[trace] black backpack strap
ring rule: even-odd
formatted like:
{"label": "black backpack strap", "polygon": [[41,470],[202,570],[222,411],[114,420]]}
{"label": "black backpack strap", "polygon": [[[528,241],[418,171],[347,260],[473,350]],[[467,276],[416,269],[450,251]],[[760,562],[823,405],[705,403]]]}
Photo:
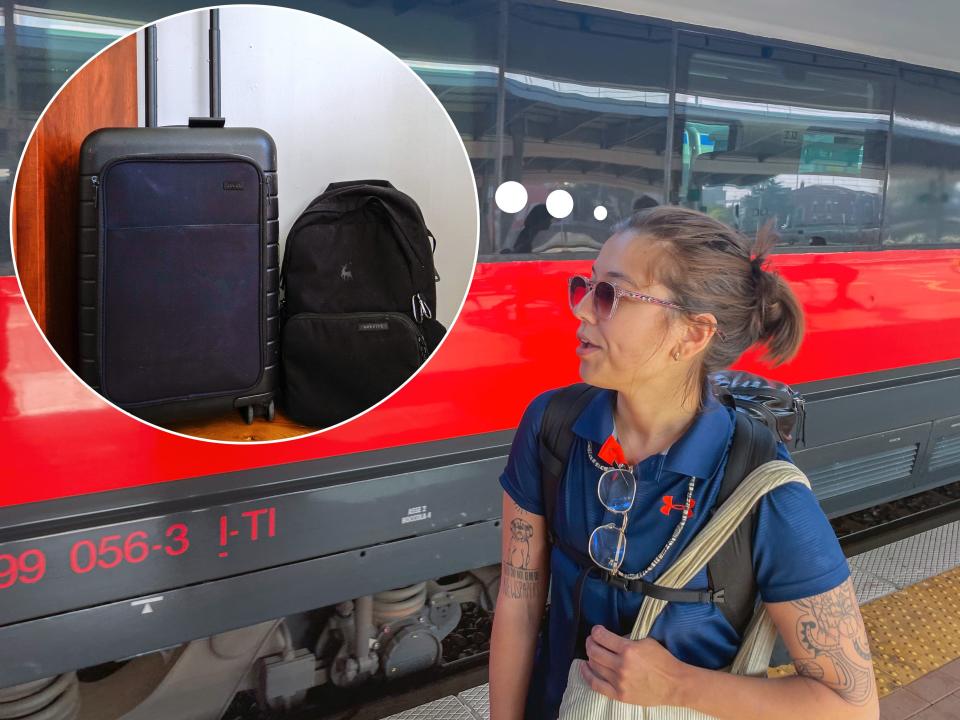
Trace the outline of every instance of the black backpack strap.
{"label": "black backpack strap", "polygon": [[559,495],[574,438],[573,425],[584,408],[601,390],[583,383],[579,383],[559,389],[549,400],[542,419],[538,440],[541,469],[541,486],[547,535],[551,545],[557,545],[577,563],[579,570],[573,593],[574,602],[572,622],[567,645],[563,649],[569,661],[577,656],[577,648],[584,648],[584,630],[581,626],[581,599],[583,586],[587,576],[596,569],[585,552],[580,551],[563,542],[555,533],[554,525]]}
{"label": "black backpack strap", "polygon": [[539,435],[539,454],[541,465],[541,485],[548,538],[552,544],[556,541],[553,524],[558,496],[574,437],[572,426],[581,412],[600,390],[584,383],[579,383],[559,389],[549,400],[542,419]]}
{"label": "black backpack strap", "polygon": [[641,579],[633,579],[629,580],[620,576],[613,575],[606,571],[600,571],[600,577],[603,582],[609,585],[632,592],[640,593],[667,602],[702,603],[706,604],[711,603],[720,605],[725,602],[725,592],[723,588],[715,590],[688,590],[663,586]]}
{"label": "black backpack strap", "polygon": [[[757,591],[752,559],[752,545],[756,511],[755,507],[708,563],[707,568],[710,588],[723,599],[718,605],[726,618],[742,638],[755,610]],[[744,478],[757,467],[776,458],[777,448],[773,433],[762,423],[736,411],[736,422],[733,440],[713,513],[725,502]]]}

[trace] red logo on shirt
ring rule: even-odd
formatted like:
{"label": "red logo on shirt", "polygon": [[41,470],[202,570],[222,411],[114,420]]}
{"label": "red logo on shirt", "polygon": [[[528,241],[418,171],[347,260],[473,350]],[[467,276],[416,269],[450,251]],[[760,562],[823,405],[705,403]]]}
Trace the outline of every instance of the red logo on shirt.
{"label": "red logo on shirt", "polygon": [[[660,509],[661,513],[668,516],[672,510],[678,510],[682,512],[685,506],[685,503],[673,503],[673,496],[663,496],[663,505]],[[694,513],[693,510],[696,501],[691,498],[690,505],[690,511],[688,517],[692,517]]]}

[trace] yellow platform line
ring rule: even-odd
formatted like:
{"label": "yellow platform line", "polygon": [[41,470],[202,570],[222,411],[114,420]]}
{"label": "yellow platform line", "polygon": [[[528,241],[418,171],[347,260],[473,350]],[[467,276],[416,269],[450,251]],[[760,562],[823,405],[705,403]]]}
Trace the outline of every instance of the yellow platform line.
{"label": "yellow platform line", "polygon": [[[882,697],[960,657],[960,566],[953,569],[867,603],[861,609],[868,635],[874,664],[879,695]],[[768,669],[768,676],[773,677],[795,674],[792,663]]]}

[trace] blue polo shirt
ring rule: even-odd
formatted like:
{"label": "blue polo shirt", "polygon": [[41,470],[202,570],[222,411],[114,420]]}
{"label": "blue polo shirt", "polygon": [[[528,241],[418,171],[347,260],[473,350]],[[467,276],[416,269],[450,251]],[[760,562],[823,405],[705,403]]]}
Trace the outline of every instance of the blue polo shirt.
{"label": "blue polo shirt", "polygon": [[[645,579],[654,581],[669,567],[704,524],[716,500],[733,437],[734,411],[706,392],[704,407],[685,434],[664,453],[651,456],[636,466],[637,496],[629,515],[624,573],[643,571],[670,538],[680,518],[680,509],[665,511],[667,504],[683,506],[690,476],[696,477],[693,513],[672,548]],[[759,502],[752,550],[754,570],[760,596],[767,603],[795,600],[831,590],[849,577],[848,565],[834,533],[813,492],[796,482],[774,489]],[[555,527],[563,541],[586,552],[590,533],[599,525],[620,520],[598,503],[597,484],[601,472],[587,458],[586,441],[592,441],[594,456],[613,430],[614,391],[603,391],[590,401],[573,425],[574,440],[556,510]],[[558,547],[551,548],[551,607],[547,631],[539,640],[528,697],[526,718],[556,719],[569,668],[575,587],[579,572],[578,564]],[[669,603],[652,628],[651,635],[681,661],[716,670],[731,663],[741,639],[718,608],[709,604]],[[535,398],[524,413],[499,482],[518,506],[534,514],[544,515],[538,445],[539,429],[553,389]],[[582,587],[580,634],[599,624],[621,635],[630,633],[644,596],[609,586],[596,577],[587,577]],[[686,587],[694,590],[709,587],[705,568]],[[778,458],[792,460],[783,443],[778,443]]]}

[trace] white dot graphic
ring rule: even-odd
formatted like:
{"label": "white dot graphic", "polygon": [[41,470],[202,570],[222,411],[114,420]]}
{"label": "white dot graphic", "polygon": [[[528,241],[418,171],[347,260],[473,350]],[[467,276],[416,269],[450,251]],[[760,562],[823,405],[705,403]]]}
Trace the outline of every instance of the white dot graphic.
{"label": "white dot graphic", "polygon": [[600,205],[595,208],[593,213],[596,220],[601,222],[605,220],[608,215],[608,211],[604,206]]}
{"label": "white dot graphic", "polygon": [[502,212],[509,213],[516,213],[522,210],[526,206],[528,198],[527,190],[521,183],[514,181],[508,181],[501,184],[497,189],[495,193],[495,202],[497,206]]}
{"label": "white dot graphic", "polygon": [[574,203],[572,196],[565,190],[560,189],[552,191],[547,197],[546,202],[546,207],[549,214],[556,219],[562,219],[568,216],[572,212]]}

